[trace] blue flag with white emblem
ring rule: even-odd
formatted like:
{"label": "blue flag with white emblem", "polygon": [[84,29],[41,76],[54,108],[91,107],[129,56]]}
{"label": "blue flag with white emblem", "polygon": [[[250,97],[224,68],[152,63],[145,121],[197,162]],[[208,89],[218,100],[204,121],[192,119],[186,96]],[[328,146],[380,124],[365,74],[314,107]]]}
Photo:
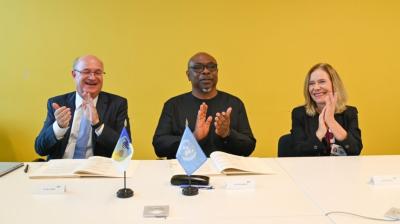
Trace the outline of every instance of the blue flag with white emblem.
{"label": "blue flag with white emblem", "polygon": [[185,171],[187,175],[192,175],[207,159],[207,158],[197,141],[190,130],[187,125],[186,127],[180,143],[179,147],[177,151],[176,158],[179,162],[182,167]]}

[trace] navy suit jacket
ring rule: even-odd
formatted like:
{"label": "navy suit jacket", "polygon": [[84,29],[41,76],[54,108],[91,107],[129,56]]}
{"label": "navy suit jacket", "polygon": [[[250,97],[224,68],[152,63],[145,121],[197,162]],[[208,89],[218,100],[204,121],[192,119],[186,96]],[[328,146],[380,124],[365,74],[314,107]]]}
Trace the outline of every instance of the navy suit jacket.
{"label": "navy suit jacket", "polygon": [[[127,101],[125,98],[105,92],[100,92],[98,98],[96,108],[100,119],[104,124],[103,130],[100,136],[96,135],[93,128],[92,131],[92,135],[93,155],[98,156],[111,157],[112,153],[117,142],[120,134],[125,124],[130,138],[130,131],[129,120],[127,110]],[[52,107],[52,103],[56,103],[61,106],[65,106],[71,109],[72,116],[74,117],[75,107],[75,100],[76,92],[73,92],[54,97],[49,99],[47,105],[47,117],[41,130],[35,141],[35,149],[38,154],[42,156],[47,156],[47,160],[54,159],[58,159],[62,158],[68,143],[72,125],[73,117],[70,119],[69,127],[70,127],[62,139],[57,140],[52,127],[55,121],[54,112],[55,111]]]}

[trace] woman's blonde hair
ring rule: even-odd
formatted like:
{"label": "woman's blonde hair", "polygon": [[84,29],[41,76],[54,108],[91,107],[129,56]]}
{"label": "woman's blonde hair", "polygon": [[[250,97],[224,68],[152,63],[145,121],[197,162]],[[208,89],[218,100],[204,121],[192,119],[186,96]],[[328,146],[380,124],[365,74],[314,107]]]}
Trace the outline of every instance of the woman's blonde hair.
{"label": "woman's blonde hair", "polygon": [[311,97],[309,90],[309,83],[311,75],[315,70],[320,69],[326,72],[329,76],[330,80],[332,83],[332,87],[333,91],[337,96],[337,102],[335,108],[335,113],[340,113],[346,110],[347,95],[343,84],[338,74],[334,68],[330,65],[326,63],[318,63],[311,68],[307,74],[304,84],[305,107],[307,115],[312,116],[316,115],[317,111],[317,106]]}

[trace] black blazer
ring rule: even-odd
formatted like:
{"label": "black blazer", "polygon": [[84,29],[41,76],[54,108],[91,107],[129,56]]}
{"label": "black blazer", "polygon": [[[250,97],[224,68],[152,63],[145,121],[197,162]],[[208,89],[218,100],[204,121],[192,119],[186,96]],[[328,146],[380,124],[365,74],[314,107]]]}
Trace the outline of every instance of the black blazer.
{"label": "black blazer", "polygon": [[[304,106],[293,108],[292,115],[292,125],[291,134],[294,142],[293,149],[297,156],[321,156],[330,154],[329,146],[325,140],[319,141],[315,134],[318,128],[318,120],[319,114],[312,116],[307,115]],[[344,112],[334,115],[335,119],[347,132],[347,138],[342,141],[335,140],[335,144],[341,145],[344,148],[348,155],[359,155],[363,147],[361,137],[361,132],[358,126],[358,112],[356,108],[348,105],[347,108]]]}
{"label": "black blazer", "polygon": [[[121,131],[126,123],[128,133],[130,137],[130,131],[129,120],[127,112],[127,100],[119,96],[104,92],[100,92],[96,107],[100,119],[104,124],[103,132],[98,137],[92,129],[93,154],[97,156],[111,157],[112,153],[117,142]],[[54,110],[52,107],[52,103],[56,103],[61,106],[65,106],[71,108],[72,116],[74,116],[75,106],[75,100],[76,92],[73,92],[54,97],[49,99],[47,105],[47,116],[42,129],[35,141],[35,149],[38,154],[42,156],[47,156],[47,160],[54,159],[58,159],[63,157],[69,139],[71,128],[69,128],[64,137],[61,140],[57,140],[52,127],[55,120],[54,114]],[[72,126],[73,117],[72,117],[70,121],[69,127]]]}

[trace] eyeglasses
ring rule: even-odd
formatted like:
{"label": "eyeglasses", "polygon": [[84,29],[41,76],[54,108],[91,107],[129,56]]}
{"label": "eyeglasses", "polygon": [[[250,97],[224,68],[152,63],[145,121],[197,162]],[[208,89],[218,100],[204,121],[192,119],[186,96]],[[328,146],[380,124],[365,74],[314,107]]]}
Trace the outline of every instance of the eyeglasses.
{"label": "eyeglasses", "polygon": [[88,76],[92,74],[99,77],[100,76],[105,75],[103,74],[107,74],[105,72],[101,70],[91,71],[87,69],[85,69],[81,71],[77,70],[73,70],[80,73],[85,76]]}
{"label": "eyeglasses", "polygon": [[196,64],[195,64],[189,67],[195,72],[198,73],[203,72],[206,67],[208,71],[213,72],[217,70],[218,68],[217,64],[213,63],[203,64],[198,63]]}

